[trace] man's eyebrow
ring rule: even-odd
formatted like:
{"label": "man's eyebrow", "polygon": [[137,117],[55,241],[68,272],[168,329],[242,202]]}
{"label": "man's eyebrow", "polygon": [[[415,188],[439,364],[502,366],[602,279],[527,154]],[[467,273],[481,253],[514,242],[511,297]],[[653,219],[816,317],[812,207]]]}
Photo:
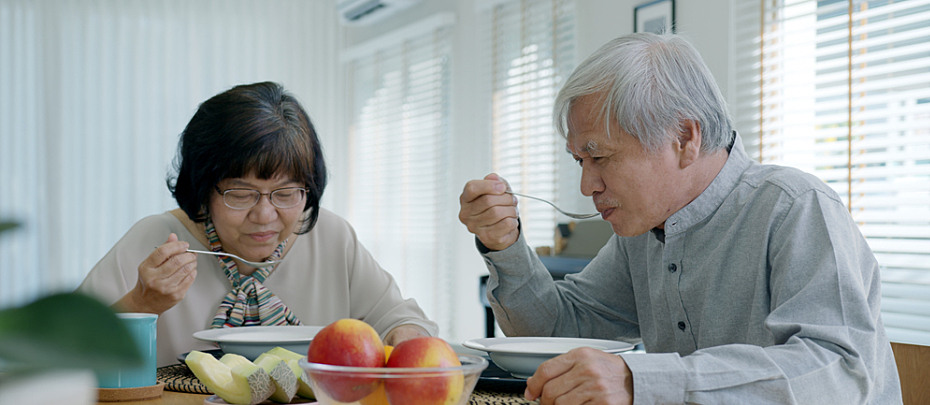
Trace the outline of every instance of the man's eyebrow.
{"label": "man's eyebrow", "polygon": [[582,149],[589,154],[597,154],[599,151],[600,153],[599,148],[597,142],[593,140],[591,140],[585,145],[586,146]]}
{"label": "man's eyebrow", "polygon": [[[597,142],[593,140],[589,140],[581,150],[581,151],[590,155],[595,155],[599,153],[599,148]],[[577,155],[566,145],[566,152],[574,156]]]}

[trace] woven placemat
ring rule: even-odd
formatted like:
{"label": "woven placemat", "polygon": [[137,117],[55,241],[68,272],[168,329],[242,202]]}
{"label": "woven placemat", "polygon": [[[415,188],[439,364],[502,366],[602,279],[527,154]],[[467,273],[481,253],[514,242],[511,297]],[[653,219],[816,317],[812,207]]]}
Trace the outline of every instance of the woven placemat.
{"label": "woven placemat", "polygon": [[[185,364],[176,364],[159,368],[157,369],[157,379],[159,383],[165,383],[165,389],[171,391],[201,394],[213,394],[196,377]],[[515,405],[534,404],[535,402],[526,401],[523,397],[523,392],[495,392],[476,389],[473,392],[469,400],[469,405]]]}
{"label": "woven placemat", "polygon": [[469,400],[469,405],[512,405],[535,404],[539,403],[525,400],[522,393],[512,393],[492,392],[476,389],[473,392]]}
{"label": "woven placemat", "polygon": [[156,377],[158,382],[165,384],[165,389],[170,391],[191,393],[200,394],[212,394],[214,393],[207,389],[185,364],[176,364],[158,368]]}

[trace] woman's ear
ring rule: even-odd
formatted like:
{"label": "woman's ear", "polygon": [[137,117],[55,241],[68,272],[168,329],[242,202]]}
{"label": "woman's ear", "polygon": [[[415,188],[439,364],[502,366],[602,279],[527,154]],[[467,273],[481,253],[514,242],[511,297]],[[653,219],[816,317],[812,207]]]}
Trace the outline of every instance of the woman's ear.
{"label": "woman's ear", "polygon": [[684,120],[681,124],[678,136],[678,146],[677,151],[679,156],[680,168],[684,169],[697,161],[700,155],[702,140],[699,122],[691,120]]}

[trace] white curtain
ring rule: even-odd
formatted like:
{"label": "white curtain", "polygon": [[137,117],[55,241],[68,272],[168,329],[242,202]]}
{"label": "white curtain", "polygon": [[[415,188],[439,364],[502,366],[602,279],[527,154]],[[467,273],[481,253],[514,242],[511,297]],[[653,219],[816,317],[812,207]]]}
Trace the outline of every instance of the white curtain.
{"label": "white curtain", "polygon": [[930,0],[864,1],[765,0],[757,2],[738,2],[735,38],[738,82],[737,122],[748,147],[761,162],[794,166],[816,175],[836,190],[847,206],[879,262],[882,272],[882,317],[891,341],[930,345],[930,205]]}
{"label": "white curtain", "polygon": [[[489,77],[491,92],[490,106],[493,144],[493,170],[507,180],[513,191],[538,197],[559,204],[559,174],[565,167],[562,161],[571,159],[565,151],[565,143],[552,127],[552,109],[556,94],[574,68],[575,16],[574,0],[523,0],[501,1],[486,1],[481,16],[487,38],[484,45],[491,61],[491,70]],[[524,237],[530,246],[554,246],[555,229],[558,222],[569,222],[568,218],[560,216],[549,206],[541,202],[520,197],[519,207]]]}
{"label": "white curtain", "polygon": [[359,238],[384,268],[393,275],[405,296],[415,298],[430,318],[438,323],[444,335],[456,334],[452,312],[459,295],[453,283],[449,230],[453,225],[457,213],[456,187],[450,181],[451,155],[450,65],[451,51],[450,30],[455,18],[451,14],[441,13],[382,36],[376,41],[358,45],[346,51],[346,65],[351,79],[349,142],[349,219],[357,231]]}
{"label": "white curtain", "polygon": [[279,82],[299,98],[311,116],[323,141],[326,156],[334,156],[328,147],[339,147],[337,87],[342,79],[337,55],[342,35],[335,16],[335,2],[290,0],[152,1],[83,0],[79,1],[0,0],[0,219],[21,222],[19,229],[0,235],[0,307],[22,303],[49,292],[74,289],[90,269],[138,219],[177,207],[164,184],[181,130],[202,101],[235,85],[269,80]]}

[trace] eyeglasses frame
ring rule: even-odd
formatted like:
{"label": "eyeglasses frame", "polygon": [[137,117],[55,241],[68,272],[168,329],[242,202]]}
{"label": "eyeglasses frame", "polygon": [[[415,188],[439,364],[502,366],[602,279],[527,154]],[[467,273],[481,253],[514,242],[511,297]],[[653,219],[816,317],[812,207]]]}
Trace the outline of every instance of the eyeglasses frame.
{"label": "eyeglasses frame", "polygon": [[[289,207],[281,207],[276,205],[272,197],[272,194],[281,190],[291,190],[289,189],[303,190],[304,194],[301,200],[305,200],[309,191],[307,188],[301,187],[285,187],[273,190],[267,193],[262,193],[255,189],[241,188],[230,188],[222,191],[216,184],[214,188],[223,199],[224,205],[231,209],[238,210],[247,210],[253,208],[260,201],[262,196],[267,196],[271,205],[280,209],[289,209],[302,205],[299,203]],[[260,195],[251,206],[244,208],[231,207],[226,201],[226,194],[230,191],[238,191],[252,191],[257,193]]]}

